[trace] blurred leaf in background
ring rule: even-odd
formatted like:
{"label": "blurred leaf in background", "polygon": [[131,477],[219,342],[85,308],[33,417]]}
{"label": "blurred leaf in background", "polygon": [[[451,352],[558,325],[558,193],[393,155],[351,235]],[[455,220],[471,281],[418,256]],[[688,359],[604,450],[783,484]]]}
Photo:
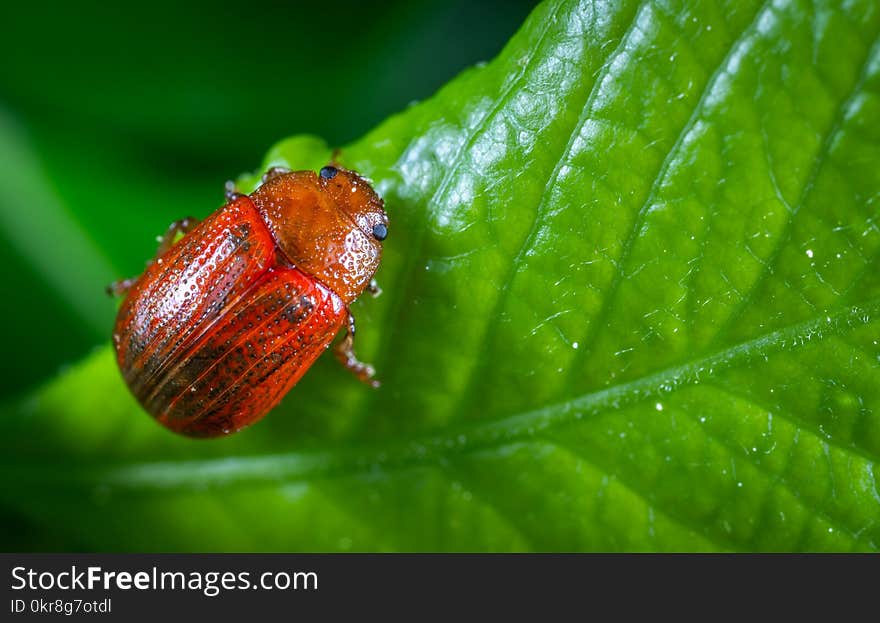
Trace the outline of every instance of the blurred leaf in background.
{"label": "blurred leaf in background", "polygon": [[[324,357],[265,421],[231,438],[207,444],[174,437],[141,412],[119,379],[109,347],[102,348],[22,401],[8,405],[4,420],[4,506],[32,546],[124,550],[874,550],[880,542],[880,504],[875,467],[880,451],[880,203],[880,10],[875,2],[586,2],[550,0],[539,6],[493,62],[461,74],[430,99],[391,118],[343,149],[343,162],[374,178],[392,219],[379,279],[385,295],[356,303],[361,355],[377,364],[384,388],[367,392]],[[332,149],[318,138],[299,136],[275,145],[263,163],[315,168],[326,162]]]}

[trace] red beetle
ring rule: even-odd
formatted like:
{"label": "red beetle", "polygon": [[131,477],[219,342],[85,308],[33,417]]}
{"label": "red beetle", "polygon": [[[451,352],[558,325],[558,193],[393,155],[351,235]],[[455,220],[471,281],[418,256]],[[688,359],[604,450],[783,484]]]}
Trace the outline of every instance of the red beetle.
{"label": "red beetle", "polygon": [[[334,349],[338,359],[361,380],[377,387],[372,367],[357,360],[352,348],[356,325],[348,307],[365,289],[378,292],[372,278],[378,266],[388,223],[382,202],[367,181],[354,172],[328,165],[319,172],[272,169],[263,177],[263,184],[248,197],[227,188],[227,203],[201,223],[188,218],[172,224],[143,275],[110,286],[116,294],[128,293],[119,311],[113,335],[118,364],[131,391],[145,409],[170,430],[189,436],[210,437],[232,433],[261,419],[290,390],[345,325],[348,334]],[[176,244],[176,235],[186,233]]]}

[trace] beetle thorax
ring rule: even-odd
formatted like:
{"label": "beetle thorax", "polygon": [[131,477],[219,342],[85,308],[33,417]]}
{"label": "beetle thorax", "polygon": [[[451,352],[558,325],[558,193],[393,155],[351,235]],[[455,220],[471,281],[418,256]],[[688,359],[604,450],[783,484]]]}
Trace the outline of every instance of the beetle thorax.
{"label": "beetle thorax", "polygon": [[347,303],[356,299],[369,283],[378,267],[381,255],[381,245],[370,232],[377,223],[387,224],[387,219],[380,200],[366,181],[349,171],[333,169],[333,178],[327,179],[312,172],[299,172],[280,175],[269,180],[254,192],[251,197],[275,239],[281,255],[294,266],[316,278],[335,292]]}

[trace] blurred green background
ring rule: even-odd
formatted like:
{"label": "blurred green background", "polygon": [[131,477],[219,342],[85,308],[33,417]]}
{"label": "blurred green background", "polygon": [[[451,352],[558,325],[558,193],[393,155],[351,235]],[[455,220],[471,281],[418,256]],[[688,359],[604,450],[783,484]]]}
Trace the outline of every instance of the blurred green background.
{"label": "blurred green background", "polygon": [[106,281],[139,273],[157,244],[143,232],[161,233],[170,221],[188,215],[203,217],[222,203],[222,182],[257,166],[271,144],[291,134],[313,133],[338,146],[353,140],[391,114],[431,94],[461,70],[495,55],[537,3],[525,0],[393,2],[188,3],[161,1],[110,6],[100,3],[15,3],[4,7],[4,35],[0,40],[0,177],[4,190],[0,204],[1,258],[6,278],[7,302],[0,307],[4,328],[4,373],[0,379],[3,400],[11,400],[108,339],[116,304],[102,293]]}

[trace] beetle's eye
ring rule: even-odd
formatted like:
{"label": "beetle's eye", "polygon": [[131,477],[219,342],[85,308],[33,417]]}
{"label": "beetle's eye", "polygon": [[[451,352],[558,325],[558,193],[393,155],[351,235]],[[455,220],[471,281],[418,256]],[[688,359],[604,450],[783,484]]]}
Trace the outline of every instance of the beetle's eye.
{"label": "beetle's eye", "polygon": [[338,171],[335,167],[330,166],[326,166],[321,169],[319,173],[321,177],[328,180],[333,178],[337,175]]}
{"label": "beetle's eye", "polygon": [[379,241],[383,241],[387,236],[387,226],[381,223],[377,223],[377,224],[373,226],[372,233],[375,239]]}

